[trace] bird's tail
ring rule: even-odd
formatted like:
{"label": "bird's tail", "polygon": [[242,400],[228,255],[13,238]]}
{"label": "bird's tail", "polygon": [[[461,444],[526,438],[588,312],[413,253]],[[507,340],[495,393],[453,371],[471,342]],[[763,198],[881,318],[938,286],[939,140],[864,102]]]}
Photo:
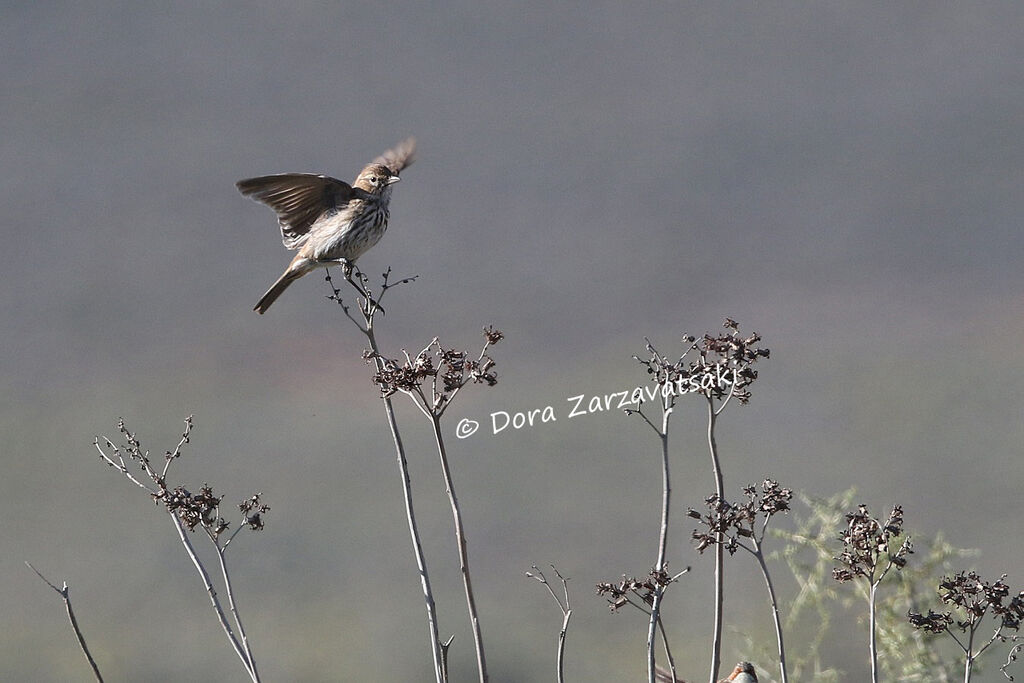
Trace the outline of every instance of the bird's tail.
{"label": "bird's tail", "polygon": [[271,287],[262,297],[253,309],[262,315],[282,293],[293,282],[305,273],[289,268]]}

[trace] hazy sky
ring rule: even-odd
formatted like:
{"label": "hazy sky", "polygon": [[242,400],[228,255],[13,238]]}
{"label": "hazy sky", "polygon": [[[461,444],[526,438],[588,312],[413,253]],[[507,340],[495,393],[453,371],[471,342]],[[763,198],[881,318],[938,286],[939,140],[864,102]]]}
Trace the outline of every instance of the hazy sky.
{"label": "hazy sky", "polygon": [[[278,529],[248,543],[246,554],[277,558],[261,577],[329,576],[342,563],[355,575],[380,570],[384,546],[404,591],[393,597],[419,649],[394,659],[368,645],[373,665],[394,664],[396,677],[420,670],[425,642],[384,421],[358,352],[364,342],[332,305],[320,277],[306,277],[262,317],[250,309],[289,261],[270,211],[236,192],[235,180],[268,172],[321,172],[351,181],[363,164],[410,133],[418,137],[419,157],[395,189],[389,233],[359,262],[368,273],[419,274],[418,284],[391,293],[381,341],[394,354],[440,335],[452,345],[474,347],[484,323],[503,329],[498,388],[474,390],[452,418],[555,405],[578,393],[602,393],[644,381],[630,359],[646,337],[670,350],[683,332],[716,331],[726,315],[761,334],[774,355],[762,366],[753,404],[728,417],[729,476],[735,486],[769,475],[822,496],[856,485],[873,508],[903,502],[909,525],[984,551],[978,566],[1021,587],[1020,510],[1024,310],[1020,216],[1024,215],[1024,10],[1019,3],[554,3],[384,3],[157,5],[134,3],[4,3],[0,19],[0,205],[4,206],[0,346],[4,433],[1,613],[27,635],[2,653],[11,678],[71,649],[51,599],[19,564],[26,558],[82,587],[85,611],[120,624],[146,605],[188,596],[209,639],[221,638],[185,566],[159,567],[177,578],[164,595],[136,575],[115,601],[104,578],[131,553],[180,559],[156,512],[93,461],[90,442],[123,415],[149,438],[154,453],[171,446],[185,415],[195,413],[203,458],[183,466],[194,479],[218,476],[231,499],[262,489],[280,513]],[[654,444],[622,415],[609,415],[459,441],[473,553],[495,571],[477,589],[494,597],[497,680],[515,680],[516,648],[548,648],[544,633],[523,644],[518,613],[495,619],[505,595],[530,594],[517,573],[533,562],[568,565],[602,629],[628,633],[637,623],[608,620],[588,584],[650,568],[657,512],[634,504],[658,488]],[[112,656],[119,636],[93,621],[109,668],[126,676],[184,675],[173,654],[134,656],[144,643],[168,638],[204,666],[238,675],[226,646],[178,639],[148,621],[120,634],[145,633]],[[261,641],[320,616],[286,616],[301,600],[270,579],[249,592],[272,597],[276,623],[258,623]],[[711,485],[704,458],[681,447],[684,469],[680,506],[697,504]],[[299,676],[294,661],[276,651],[265,654],[273,679],[346,680],[317,667]],[[345,591],[328,633],[373,610]],[[320,518],[390,524],[377,537],[347,524],[308,527],[306,505]],[[700,449],[700,411],[679,421],[680,443]],[[423,454],[424,497],[439,496],[429,448]],[[697,564],[682,521],[674,549]],[[442,498],[437,499],[437,544],[448,543]],[[460,597],[453,591],[448,618],[463,629]],[[530,614],[524,623],[555,628],[552,614]],[[842,660],[855,682],[861,660]]]}

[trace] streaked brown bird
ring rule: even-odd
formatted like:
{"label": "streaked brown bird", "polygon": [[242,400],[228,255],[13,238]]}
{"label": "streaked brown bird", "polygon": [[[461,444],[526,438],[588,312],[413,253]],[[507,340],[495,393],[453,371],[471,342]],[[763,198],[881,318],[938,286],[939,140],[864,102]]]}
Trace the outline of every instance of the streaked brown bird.
{"label": "streaked brown bird", "polygon": [[731,683],[758,683],[757,676],[753,665],[749,662],[741,661],[736,666],[731,674],[727,678],[723,679],[722,683],[730,682]]}
{"label": "streaked brown bird", "polygon": [[292,282],[319,267],[342,265],[348,272],[355,260],[379,241],[388,227],[392,185],[399,180],[399,173],[412,162],[416,146],[415,138],[410,137],[375,159],[362,170],[352,185],[324,175],[290,173],[245,179],[235,183],[241,193],[266,204],[277,213],[284,247],[299,250],[283,274],[260,299],[253,309],[262,315]]}
{"label": "streaked brown bird", "polygon": [[[740,661],[729,676],[719,681],[719,683],[758,683],[758,681],[754,667],[750,662]],[[656,679],[662,683],[686,683],[682,679],[674,678],[670,672],[658,666],[656,672]]]}

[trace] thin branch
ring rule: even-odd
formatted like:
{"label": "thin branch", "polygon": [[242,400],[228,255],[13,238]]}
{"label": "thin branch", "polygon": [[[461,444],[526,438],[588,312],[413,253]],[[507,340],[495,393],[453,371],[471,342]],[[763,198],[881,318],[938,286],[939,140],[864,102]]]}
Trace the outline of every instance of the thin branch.
{"label": "thin branch", "polygon": [[250,677],[254,683],[258,683],[259,677],[253,665],[232,629],[228,621],[206,568],[198,557],[188,537],[183,524],[179,516],[169,511],[168,513],[178,533],[180,539],[195,567],[200,575],[209,598],[221,625],[233,648],[245,667]]}
{"label": "thin branch", "polygon": [[[724,533],[719,531],[716,535],[715,552],[715,609],[711,669],[709,677],[710,683],[718,682],[721,663],[724,597]],[[716,485],[716,492],[719,500],[724,500],[724,492],[723,479],[714,431],[718,414],[715,410],[713,400],[709,395],[708,400],[708,419],[707,436]]]}
{"label": "thin branch", "polygon": [[[233,616],[241,642],[242,647],[245,653],[249,669],[254,676],[254,680],[258,679],[258,675],[254,658],[234,597],[232,584],[225,559],[226,544],[222,547],[217,545],[215,540],[214,544],[217,548],[217,553],[223,581],[228,598],[229,607]],[[242,528],[240,524],[238,529]]]}
{"label": "thin branch", "polygon": [[474,639],[480,683],[486,683],[488,676],[481,627],[473,593],[466,538],[461,510],[456,494],[450,466],[442,434],[439,416],[433,415],[431,422],[452,514],[458,548],[460,567]]}
{"label": "thin branch", "polygon": [[674,658],[671,652],[667,635],[664,626],[663,620],[659,615],[658,625],[661,636],[665,654],[673,681],[678,680],[676,667]]}
{"label": "thin branch", "polygon": [[[163,504],[175,527],[186,551],[200,575],[219,621],[237,655],[254,683],[258,683],[260,679],[255,666],[253,655],[239,617],[224,556],[225,548],[239,531],[234,532],[223,546],[219,543],[219,534],[229,526],[220,516],[219,498],[214,497],[210,488],[205,485],[199,496],[194,497],[182,487],[168,488],[166,478],[170,463],[181,456],[183,446],[188,443],[193,425],[190,415],[185,421],[185,428],[175,448],[166,452],[163,468],[159,473],[152,466],[148,451],[144,451],[138,438],[126,426],[123,420],[119,420],[118,428],[126,442],[127,463],[120,448],[105,438],[107,450],[101,447],[97,437],[93,442],[102,459],[132,482],[149,493],[154,500]],[[216,549],[220,561],[221,569],[238,633],[233,632],[209,575],[185,531],[186,524],[192,529],[199,524]],[[151,488],[143,483],[128,469],[128,461],[140,467],[157,488]],[[253,499],[258,511],[254,519],[270,508],[258,504],[258,494]]]}
{"label": "thin branch", "polygon": [[455,638],[454,633],[444,642],[440,644],[441,650],[441,669],[443,680],[448,681],[448,653],[451,645]]}
{"label": "thin branch", "polygon": [[42,580],[61,596],[64,602],[70,623],[74,631],[80,647],[84,654],[98,682],[103,683],[103,679],[98,667],[87,645],[72,608],[70,596],[70,589],[67,583],[63,582],[62,588],[59,588],[51,582],[36,569],[33,565],[26,561],[25,564],[35,572],[39,577]]}
{"label": "thin branch", "polygon": [[104,437],[107,447],[112,449],[118,460],[116,463],[103,449],[100,445],[98,437],[94,439],[94,445],[103,460],[110,466],[117,470],[133,483],[153,496],[158,496],[157,492],[138,480],[128,469],[126,464],[120,454],[120,449],[108,439]]}
{"label": "thin branch", "polygon": [[[752,540],[757,551],[752,553],[757,560],[768,592],[777,639],[778,654],[780,666],[781,683],[788,683],[788,675],[782,625],[775,591],[759,539],[755,536]],[[767,524],[768,517],[766,514],[765,523]],[[764,531],[762,527],[762,540]]]}
{"label": "thin branch", "polygon": [[558,639],[557,658],[557,683],[564,683],[564,653],[568,626],[572,615],[567,584],[568,580],[559,573],[554,564],[550,565],[561,582],[563,587],[564,601],[556,595],[543,573],[536,565],[532,566],[533,572],[526,572],[526,576],[533,578],[545,586],[552,598],[559,607],[563,615],[563,619]]}
{"label": "thin branch", "polygon": [[955,641],[958,646],[965,654],[969,654],[969,649],[964,644],[951,629],[947,628],[943,630],[947,634]]}
{"label": "thin branch", "polygon": [[[659,435],[661,446],[662,472],[663,483],[662,512],[657,561],[655,568],[656,572],[664,572],[666,561],[671,492],[668,439],[669,420],[673,410],[674,399],[662,391],[662,423]],[[656,584],[651,609],[648,631],[647,650],[649,683],[655,683],[657,674],[655,659],[655,649],[656,631],[661,622],[661,604],[666,587]],[[664,644],[668,650],[667,638]]]}
{"label": "thin branch", "polygon": [[[1007,680],[1014,681],[1014,677],[1007,673],[1006,669],[1016,661],[1018,653],[1024,648],[1024,643],[1017,643],[1009,650],[1006,662],[1000,667],[1000,671]],[[1018,638],[1014,635],[1014,639]]]}
{"label": "thin branch", "polygon": [[[402,481],[403,497],[408,525],[420,578],[426,608],[431,639],[432,653],[437,683],[444,683],[447,679],[447,648],[451,640],[442,646],[439,636],[435,603],[425,557],[414,510],[411,483],[407,459],[390,396],[382,398],[396,453],[397,461]],[[367,335],[372,351],[377,354],[378,350],[371,317]],[[384,369],[382,360],[377,356],[376,361],[378,372]]]}
{"label": "thin branch", "polygon": [[990,638],[984,645],[980,647],[974,655],[975,659],[981,656],[991,645],[1002,637],[1002,624],[996,628],[993,634]]}
{"label": "thin branch", "polygon": [[738,379],[736,370],[732,368],[733,380],[731,383],[729,392],[719,407],[715,412],[715,416],[720,415],[733,396]]}
{"label": "thin branch", "polygon": [[[398,467],[402,482],[403,498],[408,526],[420,579],[427,615],[436,683],[444,683],[448,680],[447,671],[447,652],[452,640],[442,643],[439,636],[436,607],[414,508],[408,462],[390,396],[381,396],[395,448]],[[367,338],[378,373],[384,371],[384,364],[380,355],[373,325],[376,311],[383,310],[366,289],[358,286],[348,277],[349,283],[366,298],[361,301],[357,299],[360,314],[363,320],[362,324],[353,316],[341,297],[341,292],[334,284],[328,268],[326,278],[334,294],[328,298],[337,302],[342,308],[345,314]],[[391,272],[390,267],[383,275],[383,282],[378,299],[391,287],[412,282],[415,276],[392,283],[387,282]],[[356,269],[359,279],[365,281],[365,277]]]}

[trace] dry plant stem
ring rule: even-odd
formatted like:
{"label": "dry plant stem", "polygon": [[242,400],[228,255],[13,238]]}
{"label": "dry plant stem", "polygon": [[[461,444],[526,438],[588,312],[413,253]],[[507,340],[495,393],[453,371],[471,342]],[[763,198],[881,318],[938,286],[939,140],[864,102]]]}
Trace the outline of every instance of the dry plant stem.
{"label": "dry plant stem", "polygon": [[876,597],[878,582],[872,582],[869,589],[869,602],[870,650],[871,674],[873,683],[878,683],[878,670],[877,653],[876,630]]}
{"label": "dry plant stem", "polygon": [[[440,683],[447,681],[446,666],[447,647],[442,648],[438,632],[436,608],[425,558],[414,511],[408,463],[390,397],[382,399],[395,446],[398,464],[402,479],[403,495],[407,519],[426,607],[436,681]],[[376,304],[366,302],[367,309],[363,310],[366,326],[364,330],[375,358],[378,372],[384,370],[373,328],[373,314]]]}
{"label": "dry plant stem", "polygon": [[466,539],[461,510],[455,490],[440,424],[440,415],[429,414],[437,448],[448,497],[450,502],[458,549],[461,573],[473,632],[479,678],[481,683],[488,681],[488,676],[481,628],[472,587]]}
{"label": "dry plant stem", "polygon": [[[678,678],[675,664],[666,633],[664,628],[663,621],[659,616],[657,623],[659,631],[661,635],[667,661],[673,677]],[[628,595],[624,595],[623,597],[627,603],[650,617],[651,611],[646,608],[642,605],[632,600]],[[680,572],[669,578],[668,583],[669,585],[676,582],[681,576],[691,571],[689,566]],[[662,589],[662,594],[669,587],[665,585]]]}
{"label": "dry plant stem", "polygon": [[1017,660],[1018,654],[1024,647],[1024,643],[1017,642],[1008,652],[1006,662],[1000,667],[1000,671],[1008,681],[1014,681],[1013,677],[1005,670],[1012,665]]}
{"label": "dry plant stem", "polygon": [[762,544],[766,529],[770,519],[770,515],[766,515],[764,519],[759,533],[751,533],[751,546],[739,541],[737,545],[753,555],[758,563],[768,591],[777,640],[777,649],[780,665],[781,683],[788,683],[788,670],[786,659],[783,635],[783,628],[779,611],[777,599],[774,588],[764,555]]}
{"label": "dry plant stem", "polygon": [[449,649],[456,635],[452,634],[445,642],[441,643],[441,671],[443,680],[448,681],[448,655]]}
{"label": "dry plant stem", "polygon": [[[666,565],[668,529],[670,512],[671,488],[668,448],[668,436],[669,420],[674,408],[675,394],[664,390],[669,386],[669,378],[666,374],[662,379],[661,403],[662,415],[660,426],[655,424],[640,408],[626,412],[639,415],[658,436],[661,444],[663,489],[662,494],[662,510],[657,562],[654,568],[655,572],[664,572]],[[656,585],[652,595],[650,611],[644,610],[649,616],[647,647],[648,683],[654,683],[657,676],[655,657],[655,643],[658,631],[660,631],[673,677],[675,677],[675,667],[661,617],[661,604],[666,586]],[[645,338],[647,350],[662,363],[666,362],[663,356],[654,348],[649,339]]]}
{"label": "dry plant stem", "polygon": [[[756,536],[752,538],[753,546],[752,553],[758,561],[769,595],[776,634],[780,667],[781,683],[788,683],[788,677],[782,625],[776,596],[770,574],[768,570],[760,541]],[[765,526],[769,522],[766,517]],[[761,532],[763,539],[764,527]]]}
{"label": "dry plant stem", "polygon": [[558,639],[557,660],[557,683],[564,683],[564,653],[568,626],[572,615],[567,584],[568,579],[564,578],[552,564],[551,566],[561,582],[563,587],[564,601],[556,595],[542,572],[534,564],[533,573],[527,572],[527,576],[533,578],[544,585],[553,599],[559,607],[563,615],[563,619]]}
{"label": "dry plant stem", "polygon": [[[258,677],[254,656],[251,650],[245,629],[242,624],[235,600],[231,581],[225,557],[227,543],[223,546],[217,545],[216,540],[212,539],[217,549],[218,559],[230,609],[235,622],[240,640],[251,670],[254,675]],[[243,527],[239,526],[235,534]]]}
{"label": "dry plant stem", "polygon": [[876,577],[875,572],[876,568],[872,568],[871,573],[868,577],[869,625],[870,664],[871,668],[872,683],[878,683],[879,677],[878,671],[877,642],[877,625],[876,604],[877,590],[881,582],[894,564],[890,561],[884,570]]}
{"label": "dry plant stem", "polygon": [[[948,634],[965,654],[964,673],[964,681],[967,683],[971,680],[974,662],[995,642],[1003,639],[1001,625],[995,629],[988,641],[975,652],[974,648],[975,636],[979,626],[978,622],[972,622],[967,628],[968,639],[966,644],[951,630],[947,628],[944,632]],[[1018,644],[1009,650],[1007,661],[1000,669],[1005,678],[1012,681],[1013,677],[1006,673],[1006,669],[1016,658],[1017,653],[1024,645]],[[1012,638],[1016,640],[1016,635]]]}
{"label": "dry plant stem", "polygon": [[675,662],[669,646],[667,635],[665,631],[663,621],[659,616],[657,624],[660,632],[666,658],[673,679],[678,679]]}
{"label": "dry plant stem", "polygon": [[572,614],[571,609],[563,615],[563,621],[559,635],[558,641],[557,662],[557,679],[558,683],[564,683],[564,658],[565,644],[567,633],[568,625]]}
{"label": "dry plant stem", "polygon": [[70,588],[66,582],[63,583],[63,587],[59,588],[47,579],[30,563],[26,562],[26,565],[34,571],[41,579],[61,596],[64,602],[70,623],[74,631],[80,647],[86,657],[95,677],[99,683],[103,683],[103,678],[95,661],[88,648],[73,611],[70,599]]}
{"label": "dry plant stem", "polygon": [[[724,596],[724,534],[719,532],[716,539],[715,550],[715,611],[711,668],[709,679],[710,683],[716,683],[719,679],[721,660]],[[708,441],[712,461],[717,493],[719,500],[724,500],[724,493],[723,480],[714,432],[717,417],[720,411],[715,411],[713,399],[708,398]]]}
{"label": "dry plant stem", "polygon": [[[662,421],[659,436],[661,443],[663,487],[662,513],[657,564],[655,568],[658,572],[664,571],[666,560],[671,491],[671,485],[669,463],[668,434],[669,420],[673,409],[671,397],[662,396]],[[648,675],[649,683],[655,683],[656,677],[655,654],[657,628],[661,623],[660,610],[665,588],[658,586],[654,593],[651,608],[647,641]],[[668,653],[667,639],[662,626],[662,633]],[[672,667],[672,675],[675,676],[674,663]]]}
{"label": "dry plant stem", "polygon": [[[967,628],[968,638],[966,646],[950,629],[945,630],[956,642],[960,648],[965,653],[964,676],[965,683],[969,683],[972,676],[974,662],[995,642],[1000,638],[1001,632],[1001,627],[996,629],[990,639],[981,647],[976,652],[973,645],[978,625],[977,623],[973,623]],[[1004,665],[1001,669],[1004,676],[1009,680],[1014,679],[1006,674]],[[1015,653],[1012,649],[1011,655]],[[1008,659],[1008,663],[1013,660]],[[1020,646],[1015,646],[1015,649]]]}
{"label": "dry plant stem", "polygon": [[[234,535],[223,546],[219,545],[216,536],[207,532],[216,549],[221,563],[222,575],[239,635],[235,635],[226,616],[208,572],[196,553],[179,516],[171,510],[167,510],[168,514],[186,551],[201,577],[218,619],[234,650],[242,662],[253,683],[259,683],[260,679],[251,650],[234,602],[232,586],[227,572],[223,554]],[[191,428],[191,416],[186,422],[186,430],[174,451],[166,453],[164,469],[158,475],[147,460],[143,460],[143,469],[149,478],[160,485],[163,493],[170,462],[179,456],[183,445],[187,443]],[[101,447],[97,440],[94,444],[104,462],[116,469],[130,481],[148,492],[157,500],[162,495],[143,483],[131,473],[119,450],[115,447],[116,463]],[[113,444],[107,439],[106,443],[112,448]]]}
{"label": "dry plant stem", "polygon": [[[232,646],[253,682],[258,683],[260,679],[253,660],[241,644],[231,628],[206,568],[198,557],[189,539],[185,529],[179,517],[175,514],[168,513],[189,556],[200,575],[219,621]],[[230,584],[226,582],[228,593],[231,594]]]}
{"label": "dry plant stem", "polygon": [[[469,615],[473,632],[479,680],[484,683],[489,680],[480,621],[473,592],[466,537],[461,510],[455,490],[451,469],[440,424],[441,416],[464,385],[453,388],[444,399],[444,392],[439,392],[437,385],[438,376],[434,374],[430,386],[431,398],[428,398],[422,386],[400,389],[408,396],[430,422],[434,436],[446,489],[451,508],[460,562],[460,571],[463,581]],[[484,346],[477,360],[482,360],[491,343],[489,340]],[[426,353],[432,347],[439,344],[436,336],[422,353]]]}
{"label": "dry plant stem", "polygon": [[[439,636],[436,607],[414,510],[408,463],[390,397],[384,396],[382,400],[395,446],[398,465],[402,479],[403,497],[408,525],[419,574],[427,613],[436,683],[447,683],[447,649],[452,640],[442,643]],[[334,285],[328,268],[325,278],[334,293],[332,297],[341,305],[344,313],[366,337],[374,355],[376,368],[379,373],[384,369],[373,327],[374,317],[377,311],[381,309],[378,301],[367,295],[367,291],[352,279],[353,271],[346,273],[346,279],[363,299],[357,300],[362,324],[351,313],[340,297],[340,291]],[[389,268],[378,300],[390,287],[410,281],[415,278],[408,278],[389,285],[386,278],[391,274]],[[355,271],[358,279],[364,279],[360,271]]]}
{"label": "dry plant stem", "polygon": [[739,547],[753,555],[758,560],[758,564],[761,568],[761,574],[765,581],[765,585],[768,589],[768,599],[771,603],[771,614],[775,624],[775,641],[778,646],[778,665],[781,683],[788,683],[787,669],[785,665],[785,646],[782,641],[782,624],[781,617],[778,612],[778,601],[775,596],[775,588],[772,584],[767,561],[766,563],[764,551],[761,547],[761,540],[764,539],[765,527],[769,524],[766,516],[764,524],[761,528],[761,539],[754,535],[751,540],[753,549],[740,543]]}
{"label": "dry plant stem", "polygon": [[964,683],[970,683],[972,672],[974,659],[973,652],[974,627],[969,630],[969,637],[966,649],[964,679]]}

